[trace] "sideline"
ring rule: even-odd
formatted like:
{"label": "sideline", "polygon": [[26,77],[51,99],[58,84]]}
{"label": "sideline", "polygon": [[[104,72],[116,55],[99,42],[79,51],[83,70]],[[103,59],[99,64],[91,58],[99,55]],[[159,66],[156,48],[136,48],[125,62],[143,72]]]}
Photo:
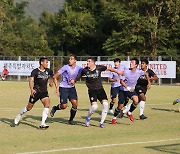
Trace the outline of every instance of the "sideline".
{"label": "sideline", "polygon": [[84,147],[74,148],[58,149],[53,150],[41,151],[28,152],[18,153],[15,154],[28,154],[47,153],[55,152],[70,151],[80,150],[87,149],[94,149],[106,147],[120,146],[127,145],[143,144],[151,143],[155,143],[164,142],[173,141],[180,140],[180,138],[173,138],[175,139],[170,139],[156,140],[152,141],[136,142],[125,143],[115,144],[110,144],[95,146]]}

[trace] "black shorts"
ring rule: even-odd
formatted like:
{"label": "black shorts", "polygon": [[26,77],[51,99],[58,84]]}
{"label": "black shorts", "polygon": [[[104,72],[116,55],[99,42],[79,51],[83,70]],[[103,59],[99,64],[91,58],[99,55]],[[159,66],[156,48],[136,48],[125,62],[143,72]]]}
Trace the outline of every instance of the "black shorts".
{"label": "black shorts", "polygon": [[135,90],[138,95],[140,95],[142,93],[146,94],[147,90],[147,86],[142,86],[136,85]]}
{"label": "black shorts", "polygon": [[49,97],[48,92],[37,92],[33,95],[35,96],[31,96],[31,94],[29,98],[29,103],[35,104],[39,99],[41,100],[46,97]]}
{"label": "black shorts", "polygon": [[127,97],[131,99],[133,95],[134,96],[138,96],[135,90],[132,92],[128,91],[124,91],[120,90],[119,97],[118,104],[124,104],[124,103],[127,98]]}
{"label": "black shorts", "polygon": [[60,104],[67,104],[69,98],[69,101],[74,100],[78,100],[77,93],[75,87],[69,88],[60,87],[59,89],[60,95]]}
{"label": "black shorts", "polygon": [[118,87],[111,87],[111,92],[110,90],[111,98],[116,98],[117,97],[117,93],[118,95],[120,91],[120,86]]}
{"label": "black shorts", "polygon": [[104,100],[108,100],[107,97],[105,90],[103,88],[101,89],[89,89],[88,91],[90,102],[97,102],[98,99],[101,103],[103,99]]}

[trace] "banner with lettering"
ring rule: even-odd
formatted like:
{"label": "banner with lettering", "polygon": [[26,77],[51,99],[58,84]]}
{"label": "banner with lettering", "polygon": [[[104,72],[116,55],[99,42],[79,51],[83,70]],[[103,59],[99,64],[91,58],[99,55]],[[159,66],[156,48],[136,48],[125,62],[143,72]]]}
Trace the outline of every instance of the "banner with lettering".
{"label": "banner with lettering", "polygon": [[[15,75],[28,76],[30,75],[32,70],[38,67],[39,67],[39,61],[0,61],[0,72],[4,71],[3,70],[3,67],[6,66],[9,72],[9,75]],[[50,67],[50,60],[48,63],[48,67]]]}
{"label": "banner with lettering", "polygon": [[[149,68],[153,70],[159,78],[176,78],[176,61],[149,61]],[[97,60],[96,65],[102,65],[110,67],[114,67],[114,62],[112,61],[98,61]],[[83,67],[83,68],[87,66],[87,62],[85,61],[78,61],[77,64],[78,66]],[[125,65],[128,69],[130,66],[130,61],[121,61],[121,64]],[[102,72],[102,77],[109,77],[109,71],[104,71],[106,72]],[[139,67],[137,68],[140,68],[140,64]]]}

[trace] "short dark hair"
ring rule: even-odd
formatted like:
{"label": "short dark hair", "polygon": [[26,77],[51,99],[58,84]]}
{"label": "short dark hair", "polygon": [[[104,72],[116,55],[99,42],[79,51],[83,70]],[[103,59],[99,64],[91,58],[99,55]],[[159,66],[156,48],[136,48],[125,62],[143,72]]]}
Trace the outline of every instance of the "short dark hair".
{"label": "short dark hair", "polygon": [[135,61],[138,66],[139,64],[139,60],[136,58],[132,58],[131,61],[134,60]]}
{"label": "short dark hair", "polygon": [[40,57],[39,62],[40,66],[42,64],[40,63],[44,61],[47,60],[47,57],[43,56],[45,57]]}
{"label": "short dark hair", "polygon": [[77,56],[75,55],[71,55],[68,57],[74,57],[75,60],[77,60]]}
{"label": "short dark hair", "polygon": [[96,58],[94,57],[88,57],[87,60],[90,59],[93,61],[94,61],[94,64],[96,62]]}
{"label": "short dark hair", "polygon": [[114,62],[121,62],[121,59],[120,58],[116,58],[115,57]]}
{"label": "short dark hair", "polygon": [[149,61],[147,59],[143,59],[142,58],[141,63],[145,62],[143,63],[149,64]]}

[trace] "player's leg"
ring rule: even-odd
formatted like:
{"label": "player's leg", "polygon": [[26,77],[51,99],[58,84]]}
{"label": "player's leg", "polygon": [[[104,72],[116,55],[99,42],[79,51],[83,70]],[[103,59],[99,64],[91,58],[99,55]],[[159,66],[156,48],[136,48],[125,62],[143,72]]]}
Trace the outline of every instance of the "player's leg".
{"label": "player's leg", "polygon": [[139,98],[139,102],[140,100],[139,105],[140,115],[140,119],[143,119],[141,120],[146,119],[148,118],[144,115],[145,104],[146,98],[144,93],[142,93],[138,95],[140,96],[138,96]]}
{"label": "player's leg", "polygon": [[53,106],[50,112],[51,117],[53,117],[56,111],[58,110],[62,110],[67,108],[67,104],[69,93],[69,88],[64,88],[60,87],[59,90],[60,97],[59,95],[60,99],[60,103],[55,106]]}
{"label": "player's leg", "polygon": [[128,115],[130,120],[133,122],[134,122],[134,117],[133,119],[132,113],[136,108],[139,102],[138,96],[137,96],[136,92],[128,92],[128,97],[130,97],[133,101],[128,112],[127,111],[127,115]]}
{"label": "player's leg", "polygon": [[110,92],[111,96],[111,100],[109,109],[109,113],[113,114],[114,112],[113,111],[113,107],[116,101],[116,97],[118,93],[118,92],[117,88],[112,88],[111,86],[111,91]]}
{"label": "player's leg", "polygon": [[42,99],[41,97],[41,101],[43,104],[44,108],[42,114],[42,119],[40,127],[41,129],[45,129],[49,127],[50,126],[46,125],[45,121],[46,121],[48,116],[50,104],[50,100],[48,96],[48,93],[45,97],[45,94]]}
{"label": "player's leg", "polygon": [[98,107],[97,102],[97,91],[95,90],[88,90],[89,100],[90,98],[91,105],[89,109],[88,114],[85,120],[85,124],[88,128],[90,124],[90,120],[91,116],[94,112],[95,111],[96,111]]}
{"label": "player's leg", "polygon": [[98,96],[97,96],[99,101],[101,102],[103,108],[101,116],[100,127],[101,128],[105,128],[104,123],[105,120],[108,112],[108,101],[106,93],[104,89],[100,89],[98,92]]}
{"label": "player's leg", "polygon": [[69,124],[74,125],[75,124],[73,120],[76,114],[78,105],[78,101],[77,92],[75,88],[75,87],[71,88],[69,90],[69,98],[72,105],[72,107],[70,111],[70,113]]}
{"label": "player's leg", "polygon": [[29,99],[29,101],[26,107],[22,108],[20,112],[18,114],[14,120],[14,124],[17,125],[18,125],[21,118],[23,114],[24,114],[28,111],[30,111],[33,107],[35,103],[39,98],[39,94],[37,92],[34,96],[30,96]]}
{"label": "player's leg", "polygon": [[118,100],[118,105],[114,112],[114,115],[112,119],[112,124],[116,124],[116,120],[117,116],[123,111],[121,111],[124,106],[124,104],[123,106],[126,96],[126,95],[124,91],[120,91],[119,93]]}

